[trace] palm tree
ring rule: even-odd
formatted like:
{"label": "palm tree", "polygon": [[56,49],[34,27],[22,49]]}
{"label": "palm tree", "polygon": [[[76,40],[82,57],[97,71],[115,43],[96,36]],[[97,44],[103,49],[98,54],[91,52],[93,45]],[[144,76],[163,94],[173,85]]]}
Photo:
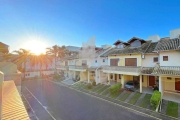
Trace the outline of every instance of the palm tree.
{"label": "palm tree", "polygon": [[[16,65],[21,67],[21,71],[24,72],[24,79],[25,79],[26,65],[28,59],[32,59],[32,55],[34,55],[29,51],[31,50],[28,50],[20,48],[19,50],[12,51],[18,55],[16,57],[12,59],[12,63],[13,62],[16,64],[18,64]],[[23,70],[22,67],[22,63],[23,65]]]}
{"label": "palm tree", "polygon": [[66,54],[68,54],[68,52],[65,46],[60,47],[57,45],[55,45],[50,48],[46,48],[46,54],[54,57],[55,61],[54,63],[55,69],[54,67],[55,71],[55,75],[57,73],[56,66],[57,66],[57,62],[59,58],[61,59],[65,57]]}
{"label": "palm tree", "polygon": [[49,64],[50,64],[52,63],[52,59],[50,55],[49,57],[47,54],[41,54],[37,56],[32,57],[34,58],[32,59],[31,60],[31,64],[30,62],[31,66],[41,65],[40,66],[40,76],[42,76],[42,67],[45,66],[47,70],[48,63]]}

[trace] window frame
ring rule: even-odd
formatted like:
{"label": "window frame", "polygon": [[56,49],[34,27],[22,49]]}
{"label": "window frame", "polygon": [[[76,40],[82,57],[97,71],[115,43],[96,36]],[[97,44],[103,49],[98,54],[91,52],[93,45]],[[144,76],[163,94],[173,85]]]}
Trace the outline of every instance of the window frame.
{"label": "window frame", "polygon": [[[170,56],[167,55],[163,56],[163,61],[169,61],[169,57]],[[167,57],[167,60],[164,60],[164,57]]]}
{"label": "window frame", "polygon": [[[153,62],[155,63],[159,62],[159,60],[159,57],[154,57],[153,58]],[[157,58],[158,60],[156,61],[154,61],[155,58]]]}

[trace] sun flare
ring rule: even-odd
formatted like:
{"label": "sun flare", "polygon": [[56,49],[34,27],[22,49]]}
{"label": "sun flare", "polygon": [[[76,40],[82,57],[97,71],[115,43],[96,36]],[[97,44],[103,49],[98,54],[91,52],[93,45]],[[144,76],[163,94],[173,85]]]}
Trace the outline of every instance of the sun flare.
{"label": "sun flare", "polygon": [[30,52],[36,55],[40,55],[41,53],[45,53],[46,51],[46,49],[48,45],[46,41],[41,37],[33,36],[29,37],[27,37],[27,39],[23,41],[23,43],[22,47],[25,49],[30,50]]}

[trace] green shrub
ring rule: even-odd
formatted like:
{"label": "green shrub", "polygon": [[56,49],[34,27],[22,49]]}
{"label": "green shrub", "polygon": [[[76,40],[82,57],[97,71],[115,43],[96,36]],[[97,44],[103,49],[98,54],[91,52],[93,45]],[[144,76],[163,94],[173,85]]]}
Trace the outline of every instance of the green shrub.
{"label": "green shrub", "polygon": [[93,86],[96,86],[96,82],[94,80],[92,83]]}
{"label": "green shrub", "polygon": [[150,101],[151,106],[155,109],[156,109],[159,104],[159,103],[161,99],[161,92],[157,91],[153,91],[155,92],[153,93],[151,98]]}
{"label": "green shrub", "polygon": [[92,89],[92,84],[88,83],[90,84],[87,84],[87,88],[90,89]]}
{"label": "green shrub", "polygon": [[109,89],[111,93],[113,93],[117,91],[121,88],[122,85],[120,84],[116,84],[112,86],[109,88]]}

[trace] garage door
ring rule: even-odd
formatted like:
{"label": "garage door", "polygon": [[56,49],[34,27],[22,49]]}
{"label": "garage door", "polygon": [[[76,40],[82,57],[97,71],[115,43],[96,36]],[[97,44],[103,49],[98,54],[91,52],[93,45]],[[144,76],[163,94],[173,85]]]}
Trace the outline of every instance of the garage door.
{"label": "garage door", "polygon": [[180,91],[180,78],[175,78],[175,90]]}
{"label": "garage door", "polygon": [[125,66],[137,66],[137,58],[125,58]]}

